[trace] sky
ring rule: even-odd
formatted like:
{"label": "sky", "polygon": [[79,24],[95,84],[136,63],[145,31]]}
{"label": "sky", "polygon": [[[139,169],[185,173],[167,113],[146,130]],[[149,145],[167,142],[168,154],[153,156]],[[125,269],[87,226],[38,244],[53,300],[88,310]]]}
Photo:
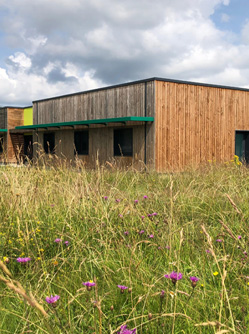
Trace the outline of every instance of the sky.
{"label": "sky", "polygon": [[238,87],[249,88],[249,0],[95,0],[0,0],[0,106],[29,106],[36,100],[153,77],[157,77]]}

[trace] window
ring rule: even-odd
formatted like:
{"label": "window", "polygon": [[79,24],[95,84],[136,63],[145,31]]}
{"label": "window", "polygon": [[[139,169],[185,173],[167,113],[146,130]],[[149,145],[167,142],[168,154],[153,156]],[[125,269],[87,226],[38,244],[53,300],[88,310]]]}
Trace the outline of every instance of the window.
{"label": "window", "polygon": [[44,149],[45,153],[50,153],[52,154],[56,152],[54,152],[55,146],[55,134],[50,132],[51,133],[44,133]]}
{"label": "window", "polygon": [[240,161],[246,162],[248,165],[249,161],[249,131],[236,131],[235,140],[235,155],[237,155],[239,157]]}
{"label": "window", "polygon": [[4,147],[3,138],[4,140],[3,136],[0,135],[0,154],[3,153],[3,145]]}
{"label": "window", "polygon": [[131,128],[127,128],[123,129],[115,129],[114,132],[114,156],[132,156],[133,154],[133,129]]}
{"label": "window", "polygon": [[75,154],[82,155],[88,155],[89,153],[89,133],[86,129],[86,131],[80,131],[74,132],[74,140],[75,150]]}

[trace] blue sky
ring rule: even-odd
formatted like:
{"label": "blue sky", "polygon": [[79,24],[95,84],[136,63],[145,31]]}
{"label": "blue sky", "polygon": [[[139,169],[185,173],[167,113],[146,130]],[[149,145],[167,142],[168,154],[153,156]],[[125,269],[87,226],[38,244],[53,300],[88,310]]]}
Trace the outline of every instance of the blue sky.
{"label": "blue sky", "polygon": [[30,105],[33,100],[80,91],[157,76],[167,78],[249,88],[249,0],[243,0],[121,0],[4,0],[0,0],[0,105],[16,105],[21,106]]}
{"label": "blue sky", "polygon": [[229,30],[239,35],[244,25],[247,21],[249,18],[249,1],[247,0],[230,0],[229,5],[219,4],[215,9],[215,11],[213,15],[211,15],[211,18],[217,27],[222,30]]}

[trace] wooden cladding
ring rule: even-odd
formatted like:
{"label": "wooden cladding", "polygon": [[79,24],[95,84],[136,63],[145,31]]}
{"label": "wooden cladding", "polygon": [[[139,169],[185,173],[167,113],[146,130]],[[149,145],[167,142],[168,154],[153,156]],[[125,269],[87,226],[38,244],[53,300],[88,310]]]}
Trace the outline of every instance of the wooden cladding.
{"label": "wooden cladding", "polygon": [[[97,158],[101,163],[110,162],[114,158],[113,147],[113,132],[115,128],[128,127],[133,127],[133,146],[132,157],[115,157],[115,160],[126,163],[141,163],[152,169],[159,171],[182,169],[187,166],[196,166],[209,161],[225,162],[231,160],[235,153],[235,131],[249,131],[249,90],[169,80],[157,78],[147,80],[54,98],[34,102],[33,111],[33,120],[35,125],[42,124],[127,117],[133,116],[142,117],[154,117],[155,121],[150,123],[133,124],[127,123],[89,125],[89,155],[79,157],[87,164],[95,164]],[[62,128],[59,130],[55,128],[55,142],[58,152],[69,159],[74,159],[73,132]],[[7,127],[12,128],[23,123],[21,114],[17,111],[8,111]],[[42,143],[39,132],[44,132],[43,128],[37,132],[38,142]],[[5,122],[0,112],[0,124]],[[83,126],[77,126],[75,130],[83,130]]]}
{"label": "wooden cladding", "polygon": [[5,108],[1,108],[0,111],[0,129],[6,129],[7,127],[7,113]]}
{"label": "wooden cladding", "polygon": [[156,168],[159,172],[174,168],[182,168],[189,165],[195,166],[200,164],[209,160],[215,160],[218,162],[223,162],[231,160],[235,153],[235,130],[249,130],[249,91],[230,89],[189,84],[184,84],[160,81],[156,81],[155,90],[156,88],[156,142],[155,146],[156,160]]}
{"label": "wooden cladding", "polygon": [[[18,155],[21,156],[23,152],[23,142],[20,142],[20,140],[17,142],[11,138],[9,131],[8,130],[7,139],[7,158],[8,162],[16,162],[20,159],[16,156]],[[23,125],[24,120],[23,109],[17,108],[7,108],[7,123],[8,129],[13,129],[17,126],[19,126]]]}
{"label": "wooden cladding", "polygon": [[132,116],[154,116],[154,81],[140,83],[122,86],[109,88],[91,92],[84,92],[68,96],[64,96],[52,99],[34,102],[33,110],[34,124],[53,123],[74,121],[121,117]]}
{"label": "wooden cladding", "polygon": [[[125,125],[118,126],[120,127],[106,127],[90,128],[87,132],[89,136],[88,141],[88,154],[82,154],[78,153],[77,158],[83,161],[87,167],[96,167],[98,164],[103,165],[108,165],[113,164],[122,167],[133,165],[135,167],[139,169],[144,169],[145,144],[144,137],[145,125],[134,125],[128,128],[133,130],[133,144],[132,148],[133,152],[133,156],[114,157],[114,135],[115,129],[127,129]],[[67,159],[72,161],[76,158],[74,154],[75,150],[74,139],[75,141],[75,134],[78,130],[58,130],[54,132],[55,136],[55,155],[63,159],[67,158]],[[36,158],[40,156],[44,157],[44,153],[43,148],[44,148],[43,137],[46,132],[42,131],[38,131],[34,136],[33,140],[39,144],[35,151]]]}

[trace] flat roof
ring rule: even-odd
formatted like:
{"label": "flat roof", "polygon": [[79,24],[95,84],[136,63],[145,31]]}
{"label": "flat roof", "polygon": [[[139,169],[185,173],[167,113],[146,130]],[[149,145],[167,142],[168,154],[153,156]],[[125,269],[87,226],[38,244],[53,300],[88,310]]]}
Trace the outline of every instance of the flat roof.
{"label": "flat roof", "polygon": [[101,124],[105,125],[109,123],[125,123],[129,121],[134,122],[152,122],[154,121],[154,117],[139,117],[132,116],[128,117],[120,117],[116,118],[98,119],[88,120],[76,121],[64,122],[54,123],[38,124],[36,125],[18,126],[15,127],[16,130],[33,130],[41,128],[64,127],[68,126],[73,127],[79,125],[85,125],[89,126],[91,124]]}
{"label": "flat roof", "polygon": [[1,107],[0,108],[0,109],[4,109],[8,108],[15,109],[24,109],[24,107],[10,106],[3,106]]}
{"label": "flat roof", "polygon": [[29,106],[22,107],[14,106],[0,106],[0,109],[4,109],[8,108],[13,109],[24,109],[33,108],[33,105]]}
{"label": "flat roof", "polygon": [[33,103],[51,100],[78,95],[88,93],[96,92],[105,90],[115,88],[126,86],[143,83],[154,81],[159,81],[175,83],[182,84],[186,84],[191,85],[208,87],[234,90],[245,91],[249,91],[249,88],[244,88],[229,86],[204,83],[188,81],[172,79],[156,77],[151,77],[153,78],[150,78],[134,81],[118,84],[113,85],[84,91],[57,96],[53,97],[36,100],[33,101]]}

